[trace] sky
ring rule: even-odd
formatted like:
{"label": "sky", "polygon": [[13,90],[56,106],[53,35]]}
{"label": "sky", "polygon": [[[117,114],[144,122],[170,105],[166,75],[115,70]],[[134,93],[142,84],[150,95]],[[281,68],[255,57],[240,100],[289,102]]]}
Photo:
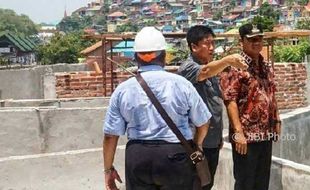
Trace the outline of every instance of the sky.
{"label": "sky", "polygon": [[5,9],[11,9],[15,11],[18,15],[23,14],[29,16],[31,20],[38,24],[44,22],[50,24],[56,24],[62,19],[64,15],[65,8],[66,6],[67,14],[69,15],[75,10],[81,7],[86,6],[88,2],[91,2],[91,0],[0,0],[0,8]]}

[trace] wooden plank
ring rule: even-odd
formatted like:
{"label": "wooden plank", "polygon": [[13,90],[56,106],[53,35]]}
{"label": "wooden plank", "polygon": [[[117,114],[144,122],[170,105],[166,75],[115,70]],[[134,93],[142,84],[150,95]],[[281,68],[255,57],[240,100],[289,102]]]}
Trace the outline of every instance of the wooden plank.
{"label": "wooden plank", "polygon": [[[296,31],[278,32],[265,32],[265,38],[280,38],[299,37],[305,37],[310,36],[310,30],[294,30]],[[134,38],[136,34],[135,33],[125,34],[120,34],[110,33],[112,34],[92,35],[87,35],[83,36],[86,38],[97,39],[101,39],[105,38],[108,41],[117,41],[130,40],[134,40]],[[186,37],[186,33],[164,33],[163,35],[167,38],[184,38]],[[239,38],[239,33],[230,33],[228,34],[222,33],[220,34],[216,34],[216,37],[221,38],[227,38],[231,37],[235,38]]]}

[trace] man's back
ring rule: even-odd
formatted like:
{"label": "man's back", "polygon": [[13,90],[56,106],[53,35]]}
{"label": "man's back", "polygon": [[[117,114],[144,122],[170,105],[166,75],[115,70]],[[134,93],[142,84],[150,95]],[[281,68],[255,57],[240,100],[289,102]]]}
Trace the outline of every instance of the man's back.
{"label": "man's back", "polygon": [[[109,123],[115,123],[115,121],[119,121],[120,131],[123,135],[126,129],[129,139],[158,140],[165,140],[169,142],[179,142],[161,117],[143,90],[138,83],[135,78],[131,78],[120,85],[116,90],[111,98],[111,102],[115,101],[115,109],[117,106],[120,110],[114,110],[113,106],[109,109],[120,112],[118,114],[123,118],[110,114],[108,114],[106,120],[105,131],[109,131]],[[192,139],[193,135],[189,127],[189,119],[197,126],[201,125],[206,121],[201,118],[206,118],[210,113],[202,107],[200,108],[202,101],[192,84],[178,75],[166,72],[158,66],[149,66],[141,67],[142,76],[146,81],[153,92],[169,115],[187,139]],[[199,112],[203,110],[206,112]]]}

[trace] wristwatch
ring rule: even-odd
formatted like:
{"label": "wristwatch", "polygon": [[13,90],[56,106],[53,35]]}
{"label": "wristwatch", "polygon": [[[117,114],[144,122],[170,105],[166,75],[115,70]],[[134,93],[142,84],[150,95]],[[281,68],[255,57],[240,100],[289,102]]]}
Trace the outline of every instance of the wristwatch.
{"label": "wristwatch", "polygon": [[104,174],[109,174],[116,169],[114,167],[113,165],[112,167],[108,169],[104,169],[103,172],[104,170]]}

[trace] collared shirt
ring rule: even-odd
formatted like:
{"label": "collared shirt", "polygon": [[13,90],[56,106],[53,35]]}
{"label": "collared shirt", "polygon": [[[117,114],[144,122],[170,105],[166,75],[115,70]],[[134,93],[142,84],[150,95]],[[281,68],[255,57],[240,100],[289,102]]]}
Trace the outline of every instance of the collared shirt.
{"label": "collared shirt", "polygon": [[[253,61],[249,64],[249,68],[246,70],[239,70],[232,68],[227,72],[223,72],[220,83],[223,93],[223,99],[226,101],[237,101],[240,122],[246,138],[248,139],[248,143],[263,141],[268,139],[268,135],[272,133],[275,125],[271,126],[270,120],[276,119],[276,110],[275,91],[274,74],[271,66],[267,63],[263,61],[263,57],[260,57],[258,62]],[[232,127],[230,132],[232,136]]]}
{"label": "collared shirt", "polygon": [[222,138],[223,125],[222,116],[222,112],[223,106],[219,84],[218,77],[212,77],[202,81],[197,80],[200,72],[202,68],[202,64],[197,60],[190,56],[185,62],[180,65],[178,72],[181,75],[191,82],[194,86],[212,114],[210,121],[210,125],[207,136],[205,138],[203,146],[209,148],[216,148],[220,145]]}
{"label": "collared shirt", "polygon": [[[106,115],[103,129],[105,134],[117,135],[118,136],[123,135],[127,132],[128,139],[153,140],[164,140],[170,142],[180,142],[167,125],[149,99],[136,79],[133,77],[122,83],[118,86],[112,95],[110,100],[110,104]],[[189,121],[193,122],[197,127],[207,123],[211,116],[210,112],[191,83],[182,77],[175,74],[164,71],[163,68],[157,65],[150,65],[148,66],[141,66],[139,70],[141,74],[163,107],[187,140],[193,139],[192,131],[189,125]]]}

